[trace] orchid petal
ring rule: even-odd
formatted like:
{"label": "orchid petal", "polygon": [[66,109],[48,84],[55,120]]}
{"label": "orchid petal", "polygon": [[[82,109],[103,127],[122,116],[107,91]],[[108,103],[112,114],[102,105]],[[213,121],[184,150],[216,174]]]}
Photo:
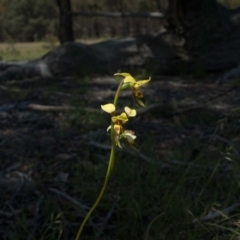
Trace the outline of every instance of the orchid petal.
{"label": "orchid petal", "polygon": [[119,135],[121,131],[121,125],[117,124],[115,124],[114,127],[115,132]]}
{"label": "orchid petal", "polygon": [[151,77],[147,80],[140,80],[135,83],[134,82],[134,87],[138,88],[139,87],[148,83],[151,79]]}
{"label": "orchid petal", "polygon": [[115,73],[114,76],[124,76],[122,77],[132,76],[128,73]]}
{"label": "orchid petal", "polygon": [[129,143],[133,143],[136,138],[136,136],[130,131],[125,131],[124,134],[125,139],[126,138]]}
{"label": "orchid petal", "polygon": [[126,83],[132,83],[132,84],[136,82],[136,80],[128,73],[117,73],[113,75],[116,76],[121,76],[125,77],[123,82]]}
{"label": "orchid petal", "polygon": [[123,82],[125,83],[136,84],[136,80],[130,75],[131,76],[126,76]]}
{"label": "orchid petal", "polygon": [[114,112],[115,111],[115,107],[114,104],[110,103],[109,104],[101,105],[102,110],[110,114]]}
{"label": "orchid petal", "polygon": [[136,111],[135,109],[132,109],[126,106],[124,109],[124,110],[129,117],[135,117],[137,112]]}
{"label": "orchid petal", "polygon": [[121,113],[121,114],[117,116],[113,116],[112,118],[112,122],[114,123],[118,121],[121,121],[123,125],[124,124],[128,121],[128,118],[126,114],[127,113]]}

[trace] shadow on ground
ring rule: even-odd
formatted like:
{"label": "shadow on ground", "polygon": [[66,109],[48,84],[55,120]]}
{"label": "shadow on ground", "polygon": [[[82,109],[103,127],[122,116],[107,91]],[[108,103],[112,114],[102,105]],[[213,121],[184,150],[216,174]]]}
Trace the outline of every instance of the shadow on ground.
{"label": "shadow on ground", "polygon": [[[0,233],[1,239],[52,239],[62,231],[62,239],[72,239],[83,216],[98,194],[108,158],[109,137],[105,130],[108,125],[108,116],[100,112],[100,105],[112,101],[117,84],[113,77],[93,77],[82,79],[65,78],[51,79],[34,78],[21,81],[5,81],[0,84],[0,187],[1,191],[0,200]],[[239,134],[240,130],[239,117],[240,87],[239,83],[231,82],[220,84],[213,77],[198,79],[158,76],[146,87],[142,89],[145,96],[146,111],[140,113],[128,126],[135,130],[137,137],[136,146],[140,152],[135,154],[123,151],[145,164],[158,161],[159,173],[163,174],[176,167],[181,171],[188,170],[190,165],[194,169],[214,170],[222,174],[233,174],[233,160],[239,159],[240,139]],[[87,227],[86,235],[102,237],[101,239],[125,239],[108,234],[116,228],[110,215],[110,225],[99,227],[97,223],[103,221],[101,217],[106,215],[110,211],[103,208]],[[122,95],[121,108],[132,101],[130,92],[126,91]],[[96,183],[96,188],[88,189],[88,182],[81,182],[88,180]],[[113,203],[118,202],[117,195],[108,196]],[[91,176],[99,167],[102,174]],[[61,227],[53,225],[61,218]],[[84,169],[94,169],[86,176]],[[77,187],[81,181],[80,187],[86,186],[87,190]],[[40,233],[42,228],[46,230],[45,235]],[[162,237],[153,239],[168,239]],[[199,219],[202,212],[199,210]]]}

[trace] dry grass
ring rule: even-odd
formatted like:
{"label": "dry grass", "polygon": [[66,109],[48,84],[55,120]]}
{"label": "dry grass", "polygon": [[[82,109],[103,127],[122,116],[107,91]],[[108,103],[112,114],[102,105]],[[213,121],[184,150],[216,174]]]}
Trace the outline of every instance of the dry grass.
{"label": "dry grass", "polygon": [[217,2],[221,3],[223,5],[228,8],[233,9],[240,7],[240,0],[217,0]]}
{"label": "dry grass", "polygon": [[[31,42],[13,43],[15,42],[9,43],[0,43],[0,59],[3,60],[30,60],[34,59],[39,58],[45,54],[53,48],[60,45],[59,44],[56,40],[45,40],[47,41],[35,42]],[[84,43],[90,44],[99,42],[104,40],[106,40],[101,38],[99,39],[78,39],[77,41]]]}
{"label": "dry grass", "polygon": [[51,43],[45,42],[25,42],[23,43],[1,43],[0,46],[0,56],[2,60],[29,60],[38,58],[42,56],[48,52],[54,45],[51,45]]}
{"label": "dry grass", "polygon": [[46,42],[26,42],[24,43],[1,43],[0,46],[0,56],[2,60],[28,60],[38,58],[47,53],[54,45],[50,43]]}

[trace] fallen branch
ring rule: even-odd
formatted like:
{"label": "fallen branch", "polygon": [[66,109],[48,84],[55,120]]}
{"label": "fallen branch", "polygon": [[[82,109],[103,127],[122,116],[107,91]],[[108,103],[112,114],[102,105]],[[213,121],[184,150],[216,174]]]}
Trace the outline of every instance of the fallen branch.
{"label": "fallen branch", "polygon": [[[157,110],[165,116],[168,117],[172,117],[178,115],[184,114],[189,112],[194,111],[201,109],[205,107],[214,101],[226,95],[231,91],[236,89],[236,86],[234,85],[224,92],[217,95],[212,98],[205,101],[199,104],[190,106],[185,108],[182,103],[177,106],[173,106],[172,104],[152,104],[138,110],[137,114],[139,115],[137,116],[143,115],[154,110]],[[39,111],[45,111],[56,112],[60,111],[64,112],[76,110],[81,110],[86,111],[92,113],[101,113],[103,112],[99,109],[90,108],[82,107],[64,106],[43,105],[31,103],[32,104],[13,104],[5,105],[0,107],[0,111],[8,111],[13,110],[17,108],[21,108],[30,110]],[[208,107],[212,110],[214,109],[221,110],[227,110],[232,109],[228,106],[223,106],[213,105]],[[121,112],[120,111],[118,112],[117,110],[117,114]]]}
{"label": "fallen branch", "polygon": [[76,108],[75,107],[67,106],[54,106],[48,105],[32,104],[28,104],[30,105],[26,106],[27,109],[39,111],[65,111],[76,110]]}
{"label": "fallen branch", "polygon": [[14,214],[12,213],[0,210],[0,217],[10,218],[14,217]]}
{"label": "fallen branch", "polygon": [[144,12],[140,13],[126,12],[93,12],[77,11],[73,11],[69,14],[76,16],[81,15],[79,16],[90,17],[114,17],[112,18],[127,17],[144,18],[153,18],[158,19],[165,18],[164,14],[160,12]]}
{"label": "fallen branch", "polygon": [[69,106],[56,106],[48,105],[34,104],[30,104],[23,108],[25,108],[30,110],[43,111],[54,111],[52,112],[59,111],[69,111],[78,110],[82,110],[93,113],[101,113],[103,112],[99,109],[89,108],[80,108]]}

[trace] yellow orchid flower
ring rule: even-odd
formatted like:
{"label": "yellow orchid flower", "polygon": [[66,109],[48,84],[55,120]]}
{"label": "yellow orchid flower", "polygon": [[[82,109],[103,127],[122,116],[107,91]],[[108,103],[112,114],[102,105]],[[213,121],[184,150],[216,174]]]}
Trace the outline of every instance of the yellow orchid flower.
{"label": "yellow orchid flower", "polygon": [[125,77],[124,79],[124,83],[129,83],[131,87],[133,87],[137,88],[148,83],[151,79],[151,78],[150,76],[148,80],[140,80],[136,81],[130,74],[126,73],[117,73],[113,75],[116,76],[121,76]]}
{"label": "yellow orchid flower", "polygon": [[[128,121],[128,117],[127,117],[126,113],[121,113],[121,114],[117,116],[113,116],[112,119],[113,124],[114,122],[114,129],[117,136],[118,139],[121,133],[122,133],[123,129],[122,125],[126,123]],[[120,141],[116,140],[116,144],[119,145],[118,142]]]}
{"label": "yellow orchid flower", "polygon": [[139,87],[148,83],[151,79],[151,77],[150,76],[148,80],[142,80],[136,81],[130,74],[126,73],[117,73],[113,75],[116,76],[120,76],[124,77],[123,83],[124,82],[122,89],[127,88],[125,87],[130,87],[132,91],[133,97],[136,103],[137,103],[141,106],[144,106],[144,103],[139,99],[142,98],[143,98],[143,94],[138,90]]}
{"label": "yellow orchid flower", "polygon": [[[133,144],[136,137],[132,131],[128,130],[123,132],[123,124],[124,124],[128,121],[128,117],[135,117],[137,113],[135,109],[132,109],[126,106],[124,108],[124,112],[119,115],[114,115],[114,113],[116,109],[114,104],[110,103],[103,105],[101,105],[102,110],[112,115],[111,120],[112,121],[115,134],[115,144],[121,148],[120,140],[124,138],[127,142],[128,143]],[[108,131],[111,129],[111,125],[107,128],[107,132]]]}
{"label": "yellow orchid flower", "polygon": [[126,88],[130,88],[135,102],[139,105],[144,106],[143,102],[139,99],[143,98],[143,94],[137,89],[140,87],[148,83],[151,79],[145,80],[136,81],[129,73],[116,73],[115,76],[121,76],[124,78],[120,82],[115,94],[114,98],[113,103],[109,103],[104,105],[101,105],[101,109],[109,114],[111,119],[111,125],[107,129],[108,132],[111,128],[111,152],[110,156],[107,170],[103,186],[96,200],[93,205],[89,210],[83,220],[80,226],[75,239],[79,240],[83,231],[84,227],[102,198],[108,184],[114,166],[115,158],[115,150],[118,145],[121,149],[121,143],[124,142],[126,146],[131,148],[137,151],[133,144],[136,137],[133,131],[129,130],[124,130],[123,125],[127,122],[129,117],[135,117],[137,114],[136,110],[125,106],[124,111],[120,115],[116,115],[116,108],[118,100],[121,90]]}

